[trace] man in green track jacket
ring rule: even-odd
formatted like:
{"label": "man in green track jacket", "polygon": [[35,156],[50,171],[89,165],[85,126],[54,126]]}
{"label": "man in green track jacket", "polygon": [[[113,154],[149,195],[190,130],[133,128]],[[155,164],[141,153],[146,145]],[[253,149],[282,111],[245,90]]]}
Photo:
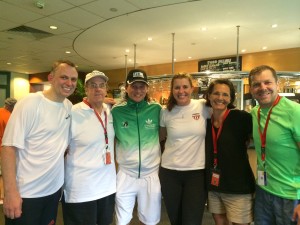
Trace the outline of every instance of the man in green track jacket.
{"label": "man in green track jacket", "polygon": [[118,165],[116,203],[116,220],[118,225],[125,225],[130,223],[136,199],[138,204],[138,216],[141,223],[149,225],[156,224],[160,222],[161,202],[161,189],[158,176],[158,172],[160,161],[159,126],[159,122],[161,106],[156,103],[150,103],[147,96],[148,88],[147,74],[143,70],[135,69],[129,72],[126,81],[126,95],[124,101],[113,107],[112,111],[116,142],[116,158]]}

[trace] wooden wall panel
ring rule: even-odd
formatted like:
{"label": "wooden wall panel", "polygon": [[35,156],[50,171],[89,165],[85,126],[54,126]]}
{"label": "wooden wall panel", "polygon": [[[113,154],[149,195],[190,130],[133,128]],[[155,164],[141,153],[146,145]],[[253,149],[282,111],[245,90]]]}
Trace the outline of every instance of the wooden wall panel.
{"label": "wooden wall panel", "polygon": [[[242,56],[242,71],[249,71],[256,66],[260,65],[265,64],[272,66],[275,70],[280,71],[300,71],[300,47],[298,48],[284,49],[280,50],[268,51],[254,53],[244,54]],[[149,76],[169,74],[173,73],[172,72],[172,62],[168,63],[162,64],[143,66],[138,68],[145,70]],[[120,69],[103,71],[109,78],[109,85],[111,90],[118,87],[120,83],[125,81],[126,76],[125,71],[125,68]],[[175,74],[185,72],[190,73],[198,71],[198,60],[191,60],[189,61],[179,62],[175,62],[174,71]],[[47,81],[47,77],[48,73],[44,73],[40,74],[36,74],[30,75],[30,83],[39,83]],[[84,80],[85,74],[80,72],[79,77]],[[128,71],[133,68],[131,67],[126,70]],[[214,58],[222,58],[222,56]]]}

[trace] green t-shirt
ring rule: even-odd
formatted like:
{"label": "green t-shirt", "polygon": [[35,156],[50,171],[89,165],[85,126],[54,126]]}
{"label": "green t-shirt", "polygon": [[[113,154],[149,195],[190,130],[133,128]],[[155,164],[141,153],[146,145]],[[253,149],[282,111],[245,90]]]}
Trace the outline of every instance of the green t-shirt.
{"label": "green t-shirt", "polygon": [[[284,97],[282,97],[277,105],[273,108],[267,130],[266,145],[266,150],[265,169],[267,176],[267,185],[260,187],[270,193],[283,198],[290,199],[300,199],[300,150],[297,145],[297,142],[300,142],[300,104],[294,102]],[[261,141],[260,139],[257,114],[258,110],[258,106],[253,108],[251,113],[253,118],[253,135],[255,147],[257,154],[257,170],[264,170],[263,162],[261,156]],[[262,133],[264,128],[268,114],[270,108],[261,108],[260,116],[261,118],[260,125]]]}

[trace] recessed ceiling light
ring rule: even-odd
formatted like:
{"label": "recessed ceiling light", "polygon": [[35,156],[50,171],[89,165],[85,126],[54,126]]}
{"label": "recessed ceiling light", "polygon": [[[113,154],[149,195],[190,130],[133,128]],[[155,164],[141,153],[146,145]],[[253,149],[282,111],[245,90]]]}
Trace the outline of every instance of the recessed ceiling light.
{"label": "recessed ceiling light", "polygon": [[279,26],[277,24],[273,24],[272,27],[273,28],[275,28]]}
{"label": "recessed ceiling light", "polygon": [[241,52],[246,52],[246,49],[242,49]]}
{"label": "recessed ceiling light", "polygon": [[130,59],[127,61],[131,62],[133,60]]}
{"label": "recessed ceiling light", "polygon": [[53,25],[52,26],[51,24],[50,29],[54,30],[58,29],[58,27]]}
{"label": "recessed ceiling light", "polygon": [[265,50],[267,49],[267,46],[263,46],[262,49]]}
{"label": "recessed ceiling light", "polygon": [[70,54],[72,52],[68,51],[65,51],[66,54]]}
{"label": "recessed ceiling light", "polygon": [[113,12],[117,12],[119,10],[116,8],[110,8],[110,11]]}
{"label": "recessed ceiling light", "polygon": [[11,65],[11,63],[9,62],[7,62],[7,65]]}
{"label": "recessed ceiling light", "polygon": [[206,31],[208,29],[206,27],[202,27],[201,29],[202,31]]}
{"label": "recessed ceiling light", "polygon": [[152,37],[148,37],[148,41],[152,41]]}
{"label": "recessed ceiling light", "polygon": [[131,51],[128,49],[126,49],[125,52],[127,52],[127,53]]}
{"label": "recessed ceiling light", "polygon": [[188,59],[191,59],[193,57],[189,56]]}
{"label": "recessed ceiling light", "polygon": [[174,58],[174,61],[176,61],[176,58]]}

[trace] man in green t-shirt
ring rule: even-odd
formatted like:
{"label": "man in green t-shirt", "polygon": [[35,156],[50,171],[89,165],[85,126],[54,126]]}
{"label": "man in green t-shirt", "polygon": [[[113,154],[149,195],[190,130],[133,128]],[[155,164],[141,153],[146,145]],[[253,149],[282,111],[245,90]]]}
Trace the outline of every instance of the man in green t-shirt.
{"label": "man in green t-shirt", "polygon": [[254,213],[256,225],[286,225],[291,223],[294,208],[300,198],[300,105],[284,97],[280,97],[278,93],[279,86],[276,72],[271,66],[262,65],[251,70],[249,74],[249,81],[251,93],[256,100],[258,101],[259,105],[253,108],[251,112],[253,119],[253,136],[255,147],[257,154],[257,183],[255,205]]}

